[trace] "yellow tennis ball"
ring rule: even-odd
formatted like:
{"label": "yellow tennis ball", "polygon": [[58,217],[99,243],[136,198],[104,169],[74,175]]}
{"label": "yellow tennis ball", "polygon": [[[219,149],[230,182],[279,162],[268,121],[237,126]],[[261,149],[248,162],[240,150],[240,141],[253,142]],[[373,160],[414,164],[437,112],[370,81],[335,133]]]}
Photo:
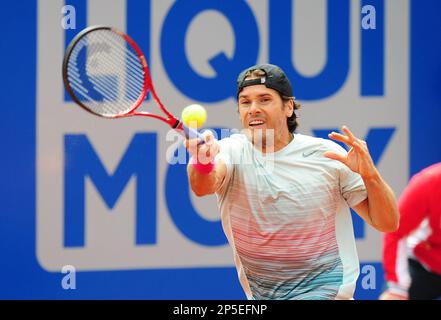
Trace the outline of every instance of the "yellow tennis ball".
{"label": "yellow tennis ball", "polygon": [[200,128],[205,122],[207,118],[207,114],[205,108],[200,105],[196,104],[193,104],[186,107],[182,110],[181,118],[183,122],[186,126],[193,127]]}

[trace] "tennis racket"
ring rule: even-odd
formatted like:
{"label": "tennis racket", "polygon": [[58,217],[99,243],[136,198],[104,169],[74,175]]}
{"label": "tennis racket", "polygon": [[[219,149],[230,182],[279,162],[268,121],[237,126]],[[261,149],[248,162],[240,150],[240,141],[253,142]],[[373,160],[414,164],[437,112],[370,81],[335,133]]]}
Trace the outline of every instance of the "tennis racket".
{"label": "tennis racket", "polygon": [[[165,108],[156,93],[150,76],[147,62],[139,46],[126,34],[111,27],[101,26],[92,26],[83,30],[71,41],[64,56],[62,69],[64,85],[74,102],[90,113],[105,118],[117,118],[135,116],[142,116],[157,119],[168,124],[172,128],[176,130],[187,138],[198,138],[200,145],[204,141],[202,135],[195,130],[186,126]],[[149,92],[161,110],[162,116],[148,111],[137,111]]]}

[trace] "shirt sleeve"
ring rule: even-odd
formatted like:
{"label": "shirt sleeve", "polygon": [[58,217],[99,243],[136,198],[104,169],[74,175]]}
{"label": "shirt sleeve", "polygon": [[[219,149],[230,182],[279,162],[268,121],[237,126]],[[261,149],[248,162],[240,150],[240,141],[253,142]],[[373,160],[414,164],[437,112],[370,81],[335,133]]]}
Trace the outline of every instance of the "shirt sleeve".
{"label": "shirt sleeve", "polygon": [[367,193],[366,188],[363,181],[361,177],[358,173],[353,172],[352,170],[345,166],[340,169],[340,190],[343,197],[347,203],[350,208],[358,204],[367,198]]}
{"label": "shirt sleeve", "polygon": [[[354,172],[348,167],[342,163],[336,160],[332,160],[336,163],[339,176],[339,180],[340,192],[342,196],[350,208],[358,204],[362,201],[367,198],[367,193],[366,188],[362,179],[360,175]],[[333,141],[327,140],[327,149],[331,151],[342,155],[346,155],[347,151],[342,147]]]}

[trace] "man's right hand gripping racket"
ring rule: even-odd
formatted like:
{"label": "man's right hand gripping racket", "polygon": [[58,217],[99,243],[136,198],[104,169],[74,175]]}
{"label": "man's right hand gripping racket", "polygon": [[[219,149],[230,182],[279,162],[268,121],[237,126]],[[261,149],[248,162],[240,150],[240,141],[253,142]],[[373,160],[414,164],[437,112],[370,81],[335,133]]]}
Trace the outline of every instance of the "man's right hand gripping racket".
{"label": "man's right hand gripping racket", "polygon": [[[116,118],[132,116],[140,116],[149,117],[161,120],[182,134],[188,139],[197,137],[201,143],[205,142],[202,136],[195,130],[186,126],[166,109],[155,92],[149,72],[147,62],[138,45],[127,35],[113,28],[104,26],[93,26],[85,29],[76,36],[69,45],[65,54],[62,67],[64,84],[66,89],[76,104],[95,115],[107,118]],[[144,100],[149,91],[164,114],[160,115],[145,111],[136,111]]]}

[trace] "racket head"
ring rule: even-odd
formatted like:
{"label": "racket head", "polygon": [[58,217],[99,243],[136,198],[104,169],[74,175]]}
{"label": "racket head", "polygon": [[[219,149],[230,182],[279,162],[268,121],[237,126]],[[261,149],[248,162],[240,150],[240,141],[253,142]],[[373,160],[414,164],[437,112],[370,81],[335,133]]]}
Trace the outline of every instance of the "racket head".
{"label": "racket head", "polygon": [[92,26],[81,31],[70,43],[64,56],[62,69],[64,85],[67,91],[76,104],[95,115],[107,118],[117,118],[133,114],[134,110],[142,104],[148,91],[152,87],[146,60],[140,48],[129,36],[113,28],[105,26]]}
{"label": "racket head", "polygon": [[[76,35],[67,48],[63,61],[62,71],[65,88],[74,101],[85,110],[97,116],[108,118],[117,118],[136,115],[155,118],[168,124],[187,138],[198,137],[203,144],[203,137],[196,130],[187,127],[166,109],[155,92],[149,72],[147,62],[139,46],[126,34],[108,26],[90,26]],[[147,92],[151,93],[166,117],[148,112],[134,112],[145,99]]]}

